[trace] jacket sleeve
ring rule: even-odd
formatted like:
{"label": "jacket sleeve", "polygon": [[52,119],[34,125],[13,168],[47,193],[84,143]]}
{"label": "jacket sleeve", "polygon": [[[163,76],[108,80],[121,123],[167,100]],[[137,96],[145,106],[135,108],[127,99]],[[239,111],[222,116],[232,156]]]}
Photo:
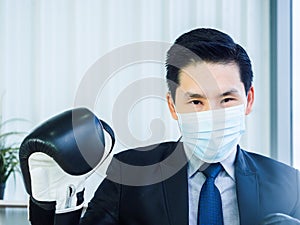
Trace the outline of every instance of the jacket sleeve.
{"label": "jacket sleeve", "polygon": [[80,225],[117,225],[118,223],[119,194],[120,190],[119,185],[107,179],[105,179],[100,185],[96,191],[94,196],[90,202],[86,211],[80,221]]}
{"label": "jacket sleeve", "polygon": [[297,194],[296,203],[294,209],[293,215],[292,215],[293,217],[298,219],[299,221],[300,219],[300,174],[299,170],[296,170],[296,176]]}
{"label": "jacket sleeve", "polygon": [[88,207],[85,213],[81,219],[79,225],[119,225],[119,210],[121,191],[121,185],[119,181],[120,175],[120,166],[117,160],[116,161],[113,159],[110,164],[107,170],[107,176],[102,182],[99,186],[90,202],[89,201]]}

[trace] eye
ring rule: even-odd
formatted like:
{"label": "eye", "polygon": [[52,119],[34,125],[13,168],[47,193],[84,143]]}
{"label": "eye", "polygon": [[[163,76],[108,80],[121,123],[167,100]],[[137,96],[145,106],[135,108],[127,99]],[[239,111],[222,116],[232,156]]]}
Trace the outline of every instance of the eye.
{"label": "eye", "polygon": [[222,103],[227,103],[231,101],[234,101],[236,99],[232,98],[226,98],[222,100]]}
{"label": "eye", "polygon": [[202,102],[198,100],[193,100],[189,102],[193,104],[195,105],[199,105],[203,103]]}

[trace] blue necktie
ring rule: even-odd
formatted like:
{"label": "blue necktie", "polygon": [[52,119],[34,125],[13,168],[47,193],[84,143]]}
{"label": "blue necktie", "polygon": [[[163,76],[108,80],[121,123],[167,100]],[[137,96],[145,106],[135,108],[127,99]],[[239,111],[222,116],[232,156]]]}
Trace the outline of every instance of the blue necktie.
{"label": "blue necktie", "polygon": [[198,215],[198,225],[223,225],[223,220],[222,205],[220,193],[214,183],[217,176],[222,169],[223,169],[219,162],[214,164],[211,164],[206,170],[202,171],[206,177],[206,180],[202,187],[200,194],[199,202]]}

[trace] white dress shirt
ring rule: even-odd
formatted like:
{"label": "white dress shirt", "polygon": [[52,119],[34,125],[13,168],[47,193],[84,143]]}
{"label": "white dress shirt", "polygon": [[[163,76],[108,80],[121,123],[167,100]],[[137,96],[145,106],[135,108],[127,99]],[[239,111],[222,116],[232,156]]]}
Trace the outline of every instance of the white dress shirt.
{"label": "white dress shirt", "polygon": [[[229,156],[224,160],[221,163],[224,169],[224,170],[220,172],[215,180],[215,186],[219,189],[221,197],[222,203],[222,209],[223,213],[224,225],[240,225],[239,217],[238,202],[237,203],[236,187],[234,167],[234,163],[237,151],[236,147]],[[189,209],[189,225],[197,225],[199,196],[202,186],[206,179],[205,175],[198,169],[206,163],[202,161],[193,155],[189,157],[189,153],[185,150],[186,154],[189,158],[188,167],[188,187]]]}

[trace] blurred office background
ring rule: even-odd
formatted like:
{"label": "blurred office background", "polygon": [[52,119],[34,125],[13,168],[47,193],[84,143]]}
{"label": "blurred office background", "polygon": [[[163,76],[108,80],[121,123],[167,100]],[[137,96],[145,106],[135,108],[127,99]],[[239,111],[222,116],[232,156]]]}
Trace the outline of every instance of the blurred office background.
{"label": "blurred office background", "polygon": [[[83,1],[75,0],[0,0],[0,114],[3,120],[14,118],[22,118],[29,121],[16,123],[3,129],[13,129],[28,132],[40,123],[52,116],[70,108],[85,105],[90,108],[102,119],[109,123],[117,133],[117,143],[114,153],[128,148],[164,140],[177,140],[179,136],[177,125],[170,117],[164,97],[167,90],[164,81],[165,74],[164,63],[165,49],[181,34],[197,27],[211,27],[226,32],[245,48],[252,60],[254,74],[255,102],[253,112],[247,117],[247,131],[243,138],[241,145],[245,149],[265,155],[294,166],[300,168],[299,118],[300,112],[299,99],[299,65],[299,43],[294,40],[300,40],[299,28],[296,24],[300,19],[293,9],[300,8],[299,0],[171,0],[167,1],[155,0],[114,0],[110,1],[92,0]],[[4,202],[21,202],[26,203],[27,199],[21,177],[17,175],[16,179],[9,178]],[[105,166],[88,181],[87,199],[89,199],[104,176]],[[88,80],[94,68],[97,68],[99,79],[87,81],[91,88],[99,91],[95,93],[87,88],[82,90],[82,84]],[[154,49],[161,45],[160,53],[154,56],[141,49]],[[132,55],[132,51],[137,51],[138,58],[126,61],[119,60]],[[111,56],[122,63],[117,67]],[[103,72],[96,67],[104,65]]]}

